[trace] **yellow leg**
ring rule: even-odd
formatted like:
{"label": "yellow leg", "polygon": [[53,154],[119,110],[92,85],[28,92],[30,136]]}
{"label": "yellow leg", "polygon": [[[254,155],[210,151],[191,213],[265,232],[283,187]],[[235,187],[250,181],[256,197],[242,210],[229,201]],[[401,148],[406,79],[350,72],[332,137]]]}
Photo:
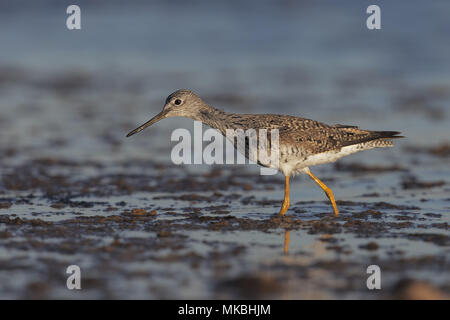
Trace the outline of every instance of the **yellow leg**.
{"label": "yellow leg", "polygon": [[284,216],[290,205],[289,192],[289,176],[285,176],[285,191],[284,200],[279,214],[282,216]]}
{"label": "yellow leg", "polygon": [[309,169],[305,171],[324,191],[327,196],[331,202],[332,206],[333,206],[334,214],[339,217],[339,213],[335,200],[332,190],[328,187],[314,175],[311,173]]}

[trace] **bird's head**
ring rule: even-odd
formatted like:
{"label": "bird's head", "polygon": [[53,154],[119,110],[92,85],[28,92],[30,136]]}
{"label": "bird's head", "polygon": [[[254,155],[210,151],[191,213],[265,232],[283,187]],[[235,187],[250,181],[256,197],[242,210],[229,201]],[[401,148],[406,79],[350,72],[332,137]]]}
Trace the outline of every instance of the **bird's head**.
{"label": "bird's head", "polygon": [[128,133],[127,136],[128,137],[143,130],[148,127],[157,122],[165,118],[170,117],[187,117],[196,119],[200,113],[207,105],[192,91],[182,89],[184,90],[178,90],[169,95],[166,99],[165,104],[161,112],[151,119],[142,125]]}

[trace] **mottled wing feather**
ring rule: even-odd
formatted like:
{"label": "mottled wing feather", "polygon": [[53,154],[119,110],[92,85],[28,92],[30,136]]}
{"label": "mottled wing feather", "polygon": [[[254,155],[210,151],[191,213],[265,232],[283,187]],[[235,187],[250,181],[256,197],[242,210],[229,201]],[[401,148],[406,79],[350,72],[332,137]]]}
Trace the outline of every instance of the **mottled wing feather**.
{"label": "mottled wing feather", "polygon": [[280,144],[289,145],[293,146],[297,145],[307,152],[313,154],[335,150],[340,150],[342,147],[359,144],[380,139],[387,139],[398,138],[401,136],[397,136],[398,132],[390,131],[372,131],[362,130],[355,128],[348,128],[326,127],[327,128],[315,129],[310,129],[306,131],[295,129],[280,129]]}
{"label": "mottled wing feather", "polygon": [[265,114],[255,115],[237,115],[230,118],[234,128],[241,127],[245,130],[249,128],[259,129],[263,128],[270,129],[279,129],[280,139],[280,145],[289,146],[295,150],[291,150],[294,153],[300,148],[308,153],[318,153],[335,150],[339,150],[343,147],[367,142],[379,139],[387,139],[400,138],[399,132],[393,131],[374,131],[362,130],[355,126],[339,124],[332,126],[313,120],[290,116]]}

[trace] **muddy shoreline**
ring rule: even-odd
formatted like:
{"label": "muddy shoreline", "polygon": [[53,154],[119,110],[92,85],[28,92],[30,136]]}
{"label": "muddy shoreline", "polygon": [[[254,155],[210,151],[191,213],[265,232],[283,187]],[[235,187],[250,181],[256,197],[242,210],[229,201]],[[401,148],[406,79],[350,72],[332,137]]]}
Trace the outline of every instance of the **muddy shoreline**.
{"label": "muddy shoreline", "polygon": [[[109,166],[93,162],[81,162],[52,158],[41,158],[8,168],[2,178],[2,190],[0,196],[0,235],[2,250],[0,269],[10,280],[3,278],[2,296],[8,298],[46,298],[69,297],[124,298],[127,291],[118,293],[113,287],[117,279],[133,288],[135,281],[146,283],[139,291],[139,298],[173,298],[174,288],[185,288],[176,298],[366,298],[385,299],[419,294],[414,288],[430,287],[431,293],[445,299],[450,291],[447,281],[435,281],[435,273],[447,278],[450,265],[447,254],[450,242],[448,221],[439,213],[431,213],[417,205],[391,203],[376,195],[369,195],[370,201],[337,200],[342,216],[334,217],[327,201],[296,201],[284,218],[277,216],[280,200],[268,199],[260,194],[282,188],[281,177],[252,175],[240,170],[217,168],[204,174],[181,174],[176,166],[148,161],[109,164],[117,170],[133,168],[150,174],[111,174]],[[64,269],[71,264],[79,264],[85,275],[82,294],[74,294],[64,290],[65,278]],[[380,292],[368,291],[365,282],[367,265],[379,264],[390,280]],[[73,174],[89,167],[95,168],[95,174],[87,176]],[[17,287],[15,277],[22,279],[27,285]],[[444,186],[418,185],[423,190]],[[409,273],[422,275],[419,279],[407,277]],[[354,166],[354,172],[360,174],[362,166]],[[399,180],[398,190],[404,189],[404,181]],[[417,252],[414,246],[423,247]]]}

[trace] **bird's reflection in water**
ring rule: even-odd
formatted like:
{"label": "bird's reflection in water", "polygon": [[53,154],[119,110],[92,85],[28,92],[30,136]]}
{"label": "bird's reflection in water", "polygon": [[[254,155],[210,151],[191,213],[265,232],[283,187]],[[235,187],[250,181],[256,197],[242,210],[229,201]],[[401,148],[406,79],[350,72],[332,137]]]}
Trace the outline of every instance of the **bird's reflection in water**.
{"label": "bird's reflection in water", "polygon": [[290,230],[285,230],[284,237],[284,250],[283,250],[285,255],[287,255],[289,250],[290,236]]}
{"label": "bird's reflection in water", "polygon": [[[319,240],[315,241],[309,246],[305,247],[310,249],[311,251],[312,257],[316,258],[322,256],[326,254],[327,250],[323,241],[332,237],[332,235],[328,234],[323,234],[321,238]],[[284,242],[283,249],[284,255],[289,255],[290,235],[291,230],[286,229],[284,233]]]}

